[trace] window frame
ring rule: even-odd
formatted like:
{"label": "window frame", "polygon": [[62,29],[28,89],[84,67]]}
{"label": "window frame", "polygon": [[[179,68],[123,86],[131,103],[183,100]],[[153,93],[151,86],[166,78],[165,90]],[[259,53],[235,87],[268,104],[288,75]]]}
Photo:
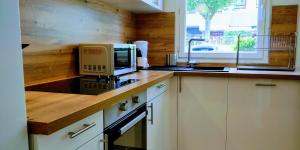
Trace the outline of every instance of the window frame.
{"label": "window frame", "polygon": [[247,0],[237,0],[242,3],[238,4],[236,4],[234,5],[234,9],[246,9],[247,4]]}
{"label": "window frame", "polygon": [[[186,62],[187,58],[187,53],[185,49],[186,27],[186,1],[188,0],[181,0],[179,1],[178,10],[178,24],[179,24],[177,28],[178,35],[177,39],[179,43],[178,46],[177,52],[178,56],[178,62]],[[238,55],[234,52],[220,52],[216,53],[208,52],[203,52],[199,54],[197,54],[191,53],[191,59],[197,62],[206,63],[236,63],[236,55]],[[272,9],[272,5],[271,1],[267,0],[262,0],[260,1],[261,5],[260,4],[261,9],[259,11],[258,27],[259,33],[262,33],[263,35],[267,35],[270,33],[271,19]],[[243,62],[248,63],[254,62],[259,63],[268,63],[269,52],[242,52],[245,54],[240,54],[240,57]],[[268,44],[268,40],[266,39],[260,39],[260,45],[267,46]]]}

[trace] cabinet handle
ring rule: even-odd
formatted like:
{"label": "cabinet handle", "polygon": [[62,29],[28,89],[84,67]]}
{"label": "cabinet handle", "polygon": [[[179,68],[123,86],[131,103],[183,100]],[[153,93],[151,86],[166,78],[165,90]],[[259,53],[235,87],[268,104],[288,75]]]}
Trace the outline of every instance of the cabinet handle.
{"label": "cabinet handle", "polygon": [[106,133],[104,136],[104,140],[100,142],[103,142],[104,144],[104,150],[108,150],[108,135]]}
{"label": "cabinet handle", "polygon": [[147,120],[150,121],[151,125],[153,125],[153,103],[151,103],[150,106],[147,107],[150,108],[151,114],[150,119]]}
{"label": "cabinet handle", "polygon": [[274,84],[267,84],[257,83],[256,86],[265,87],[276,87],[278,85]]}
{"label": "cabinet handle", "polygon": [[120,131],[121,135],[122,135],[135,125],[140,121],[146,117],[146,112],[144,112],[138,116],[126,125],[120,129]]}
{"label": "cabinet handle", "polygon": [[82,125],[85,127],[75,132],[69,132],[68,134],[71,139],[74,138],[83,133],[89,129],[97,125],[96,124],[95,122],[94,122],[90,124],[86,124]]}
{"label": "cabinet handle", "polygon": [[165,84],[161,84],[156,87],[159,89],[160,89],[166,86]]}
{"label": "cabinet handle", "polygon": [[183,92],[182,91],[182,78],[183,77],[179,76],[179,93]]}

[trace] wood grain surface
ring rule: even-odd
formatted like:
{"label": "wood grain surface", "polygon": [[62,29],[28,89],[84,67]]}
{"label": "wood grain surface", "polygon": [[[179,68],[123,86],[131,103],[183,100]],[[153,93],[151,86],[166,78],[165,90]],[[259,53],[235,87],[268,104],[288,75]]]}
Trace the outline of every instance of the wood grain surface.
{"label": "wood grain surface", "polygon": [[297,30],[297,24],[298,6],[296,5],[292,5],[288,6],[273,6],[272,11],[272,19],[271,28],[271,32],[273,35],[282,34],[286,34],[295,33]]}
{"label": "wood grain surface", "polygon": [[170,53],[174,53],[175,51],[175,13],[171,12],[169,13],[160,13],[146,14],[142,14],[136,15],[136,40],[145,40],[149,42],[149,46],[148,59],[150,65],[157,66],[162,66],[166,65],[166,55]]}
{"label": "wood grain surface", "polygon": [[89,95],[68,94],[58,93],[37,92],[27,91],[26,92],[27,111],[29,132],[35,134],[43,134],[48,135],[96,112],[112,106],[114,104],[132,95],[145,90],[149,87],[159,82],[172,77],[173,75],[180,76],[188,76],[211,77],[241,78],[275,79],[286,80],[300,80],[300,72],[291,72],[269,71],[240,71],[232,68],[229,72],[180,72],[158,71],[143,71],[123,77],[124,78],[129,78],[142,79],[139,82],[114,90],[101,94],[97,96]]}
{"label": "wood grain surface", "polygon": [[[292,5],[288,6],[273,6],[272,11],[271,33],[273,35],[294,35],[295,32],[297,32],[297,25],[298,19],[297,21],[298,15],[298,6],[296,5]],[[271,65],[280,66],[285,66],[287,65],[289,60],[288,51],[272,51],[270,54],[270,63]],[[293,66],[295,65],[295,61],[294,56],[295,56],[294,52],[291,53],[292,61],[291,65]],[[281,44],[280,42],[272,41],[273,44],[279,45]],[[292,45],[295,45],[295,36],[292,40]]]}
{"label": "wood grain surface", "polygon": [[30,46],[24,49],[23,55],[24,63],[25,84],[30,85],[48,81],[56,80],[78,75],[76,57],[77,51],[76,49],[79,43],[104,43],[125,42],[135,39],[135,18],[133,14],[127,11],[117,9],[96,0],[20,0],[21,27],[22,35],[22,43],[30,44]]}
{"label": "wood grain surface", "polygon": [[34,134],[43,134],[48,135],[82,119],[111,106],[124,99],[137,93],[145,91],[149,87],[159,82],[170,78],[173,76],[173,72],[145,71],[140,71],[140,72],[125,76],[122,78],[140,79],[140,81],[96,96],[92,95],[69,94],[59,93],[36,92],[32,91],[26,91],[26,99],[27,107],[28,123],[29,133]]}

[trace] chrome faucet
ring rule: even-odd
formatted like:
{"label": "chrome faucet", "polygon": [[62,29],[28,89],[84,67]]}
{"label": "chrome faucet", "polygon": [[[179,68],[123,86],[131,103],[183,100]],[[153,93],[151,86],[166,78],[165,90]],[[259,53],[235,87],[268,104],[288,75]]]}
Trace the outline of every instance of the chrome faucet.
{"label": "chrome faucet", "polygon": [[192,67],[192,65],[197,65],[197,63],[196,62],[192,62],[191,59],[191,43],[195,41],[205,41],[205,39],[191,39],[189,40],[188,51],[188,58],[187,63],[188,67]]}

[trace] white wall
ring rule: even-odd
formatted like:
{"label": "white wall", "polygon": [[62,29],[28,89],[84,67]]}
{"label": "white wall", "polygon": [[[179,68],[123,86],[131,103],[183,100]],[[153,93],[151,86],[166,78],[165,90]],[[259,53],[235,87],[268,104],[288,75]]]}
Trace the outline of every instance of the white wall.
{"label": "white wall", "polygon": [[286,5],[293,5],[298,4],[298,0],[272,0],[272,4],[273,6]]}
{"label": "white wall", "polygon": [[28,150],[27,124],[26,113],[24,90],[23,68],[22,63],[21,38],[20,29],[19,0],[0,0],[0,46],[1,46],[0,51],[0,95],[0,150]]}
{"label": "white wall", "polygon": [[178,0],[164,0],[164,11],[169,12],[174,12],[176,7],[176,1]]}

